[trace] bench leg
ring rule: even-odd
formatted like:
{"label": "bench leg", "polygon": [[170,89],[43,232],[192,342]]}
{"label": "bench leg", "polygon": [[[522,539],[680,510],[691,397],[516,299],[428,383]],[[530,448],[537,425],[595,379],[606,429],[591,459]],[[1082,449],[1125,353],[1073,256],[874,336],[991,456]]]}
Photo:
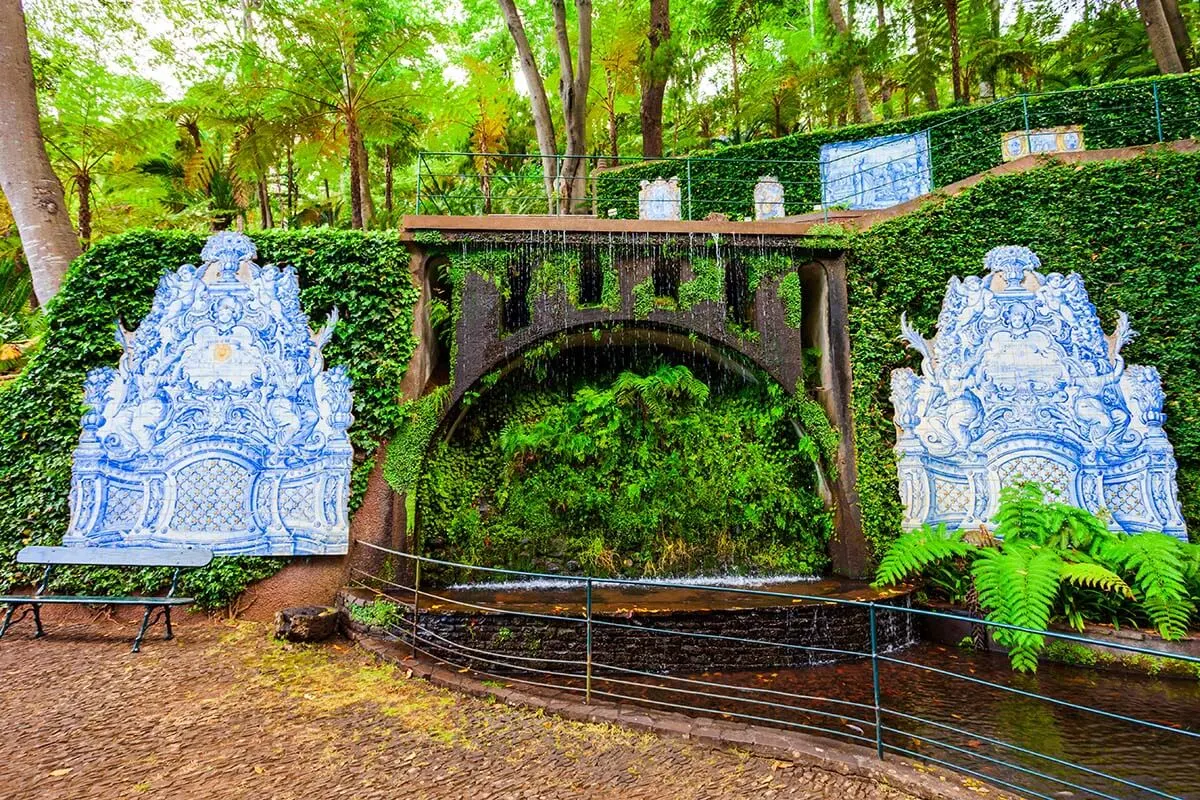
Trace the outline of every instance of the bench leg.
{"label": "bench leg", "polygon": [[32,607],[36,629],[35,638],[41,638],[45,635],[40,618],[40,604],[34,603]]}
{"label": "bench leg", "polygon": [[171,606],[163,606],[165,619],[166,633],[165,639],[169,640],[173,639],[173,634],[171,622]]}
{"label": "bench leg", "polygon": [[5,614],[3,622],[0,626],[0,638],[2,638],[10,625],[17,604],[9,603]]}
{"label": "bench leg", "polygon": [[132,652],[136,653],[140,652],[140,646],[143,638],[149,626],[152,610],[151,606],[146,605],[141,626],[132,646]]}

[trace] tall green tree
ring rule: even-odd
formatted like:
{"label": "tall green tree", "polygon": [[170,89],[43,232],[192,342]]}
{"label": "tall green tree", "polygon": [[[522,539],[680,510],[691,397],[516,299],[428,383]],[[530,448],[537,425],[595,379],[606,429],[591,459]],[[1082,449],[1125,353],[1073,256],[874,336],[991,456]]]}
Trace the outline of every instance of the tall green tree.
{"label": "tall green tree", "polygon": [[352,227],[363,228],[374,213],[367,140],[369,133],[415,127],[417,120],[409,104],[417,94],[415,88],[429,44],[425,29],[408,10],[388,6],[389,14],[377,7],[371,14],[337,1],[316,0],[299,8],[289,8],[286,14],[277,11],[266,20],[280,56],[276,58],[267,49],[255,46],[255,56],[264,62],[263,85],[290,97],[286,113],[302,124],[321,123],[326,137],[342,143],[349,168],[349,193]]}

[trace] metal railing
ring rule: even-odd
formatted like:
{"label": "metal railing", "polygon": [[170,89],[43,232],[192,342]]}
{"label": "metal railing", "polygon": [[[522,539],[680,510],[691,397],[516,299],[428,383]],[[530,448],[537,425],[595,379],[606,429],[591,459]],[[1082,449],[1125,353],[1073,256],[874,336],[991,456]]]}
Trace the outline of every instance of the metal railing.
{"label": "metal railing", "polygon": [[[440,215],[535,214],[575,212],[604,217],[637,218],[639,181],[657,177],[678,179],[680,196],[659,201],[678,206],[667,216],[685,220],[705,219],[713,211],[735,220],[754,218],[754,187],[761,176],[772,175],[783,184],[787,214],[822,212],[827,221],[832,211],[853,205],[859,189],[840,189],[823,181],[822,172],[849,158],[864,165],[841,175],[849,185],[887,192],[914,178],[903,170],[908,157],[887,157],[884,144],[825,159],[757,159],[711,154],[657,158],[592,154],[549,158],[527,153],[421,152],[416,159],[416,213]],[[1035,131],[1081,124],[1087,149],[1137,146],[1191,137],[1200,133],[1200,76],[1192,76],[1019,95],[945,115],[925,127],[913,128],[903,120],[875,124],[869,136],[897,134],[926,135],[932,188],[937,188],[1002,164],[1001,135],[1024,131],[1027,154]],[[822,135],[822,141],[852,140],[853,132],[827,131],[807,136]],[[552,194],[547,198],[545,170],[552,163]],[[570,162],[579,162],[574,180],[564,177]],[[646,170],[626,170],[644,164],[655,164],[653,174]],[[578,199],[573,204],[563,198],[568,194]]]}
{"label": "metal railing", "polygon": [[[598,698],[835,737],[873,749],[879,759],[896,754],[937,765],[1031,797],[1051,799],[1069,795],[1116,800],[1199,797],[1200,788],[1200,658],[1144,648],[1121,641],[1097,641],[1074,633],[1035,630],[927,608],[753,588],[555,575],[477,566],[423,557],[359,541],[383,558],[385,567],[374,573],[354,567],[351,587],[366,590],[395,614],[382,624],[389,638],[408,646],[414,656],[424,656],[493,681],[575,694],[586,702]],[[1173,681],[1131,677],[1122,679],[1115,707],[1087,697],[1087,667],[1056,667],[1071,672],[1062,682],[1071,695],[1055,696],[1034,677],[1013,673],[982,656],[926,645],[890,650],[880,643],[880,632],[925,622],[1035,633],[1075,647],[1125,655],[1158,669],[1173,665],[1192,679]],[[858,610],[865,627],[861,648],[840,643],[806,644],[760,635],[665,627],[651,614],[636,617],[596,612],[593,591],[599,587],[678,589],[758,602],[764,608],[789,608],[801,603],[818,603]],[[518,652],[471,637],[465,642],[437,629],[437,616],[448,609],[582,629],[583,652],[546,654],[534,647]],[[551,579],[583,591],[578,611],[474,602],[422,583],[422,569],[507,579]],[[689,641],[705,647],[778,648],[780,662],[841,663],[830,680],[829,666],[763,669],[740,677],[730,672],[670,674],[655,666],[649,653],[686,647]],[[659,649],[639,646],[648,663],[626,663],[596,642],[624,634],[661,640]],[[1137,691],[1183,695],[1177,704],[1138,702]],[[921,701],[909,700],[919,686]]]}

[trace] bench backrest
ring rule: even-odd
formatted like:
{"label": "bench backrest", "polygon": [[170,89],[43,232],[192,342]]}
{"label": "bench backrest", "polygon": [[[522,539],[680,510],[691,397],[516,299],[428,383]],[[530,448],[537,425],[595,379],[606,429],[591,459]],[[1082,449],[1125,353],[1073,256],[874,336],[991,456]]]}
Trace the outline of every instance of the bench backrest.
{"label": "bench backrest", "polygon": [[108,566],[189,568],[206,566],[213,560],[213,551],[203,548],[165,548],[131,547],[127,548],[27,546],[18,553],[16,561],[23,564]]}

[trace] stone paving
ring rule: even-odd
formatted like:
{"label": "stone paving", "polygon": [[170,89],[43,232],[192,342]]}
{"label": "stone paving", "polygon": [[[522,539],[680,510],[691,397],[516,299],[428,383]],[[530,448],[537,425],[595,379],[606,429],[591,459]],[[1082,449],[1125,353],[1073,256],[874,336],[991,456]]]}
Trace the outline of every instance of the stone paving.
{"label": "stone paving", "polygon": [[862,781],[793,764],[597,724],[571,722],[441,690],[392,666],[383,666],[344,640],[316,648],[272,642],[266,626],[193,617],[180,625],[176,641],[149,640],[140,655],[129,654],[130,625],[107,620],[47,625],[49,639],[33,640],[25,622],[0,641],[0,728],[5,733],[6,763],[0,775],[0,799],[33,798],[255,798],[321,800],[328,798],[469,798],[473,800],[508,798],[671,798],[814,798],[903,800],[908,795]]}

